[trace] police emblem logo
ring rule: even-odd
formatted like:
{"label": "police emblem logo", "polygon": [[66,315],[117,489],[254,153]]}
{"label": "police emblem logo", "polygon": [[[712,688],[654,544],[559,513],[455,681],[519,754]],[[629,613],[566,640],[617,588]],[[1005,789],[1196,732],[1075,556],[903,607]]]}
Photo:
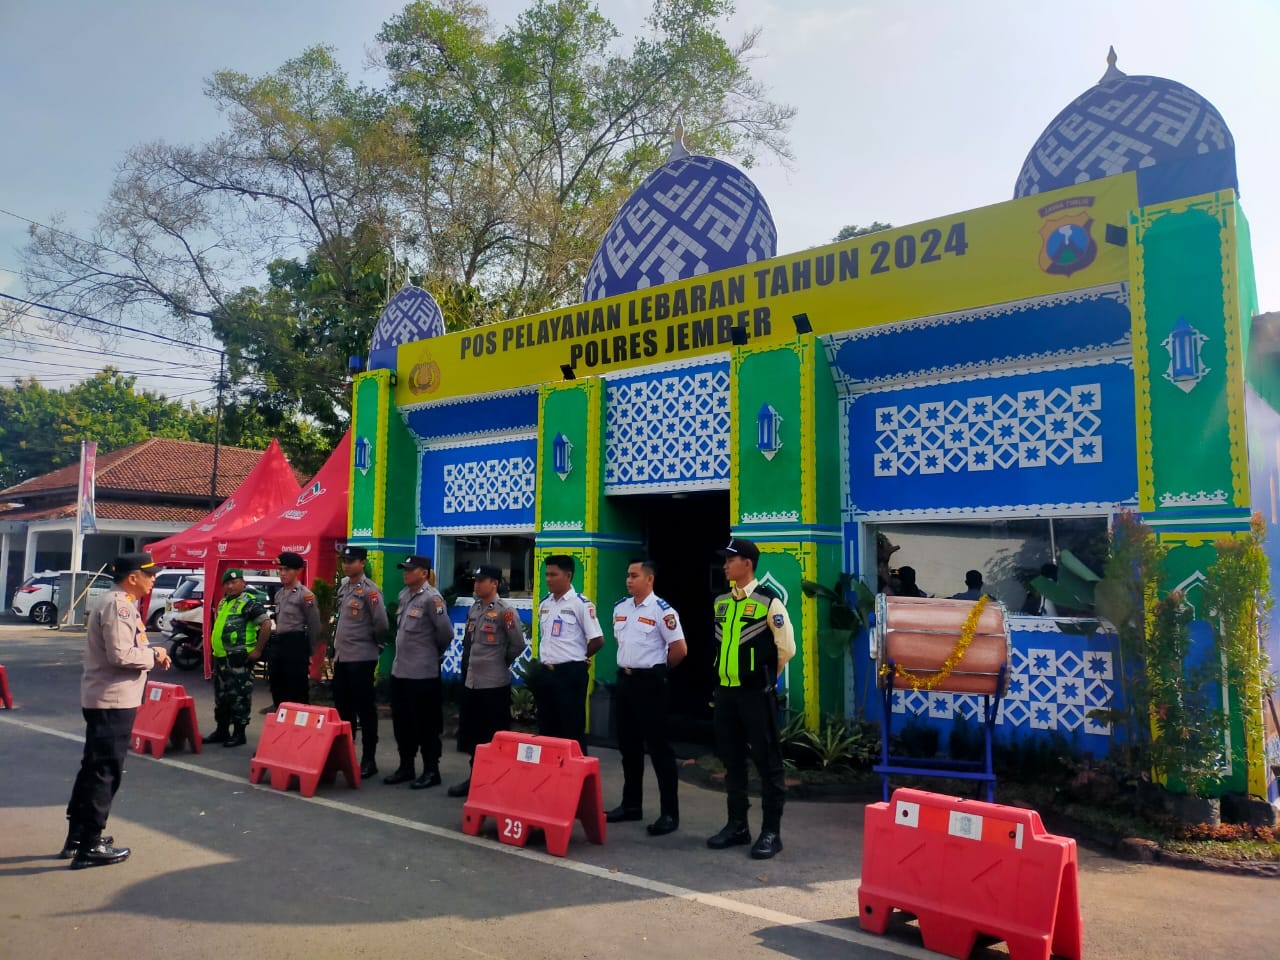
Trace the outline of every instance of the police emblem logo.
{"label": "police emblem logo", "polygon": [[439,387],[441,380],[441,369],[428,352],[422,361],[412,367],[407,381],[409,389],[415,395],[432,393]]}
{"label": "police emblem logo", "polygon": [[1068,276],[1090,266],[1096,258],[1098,249],[1092,230],[1094,223],[1091,210],[1095,197],[1069,197],[1039,209],[1038,215],[1045,219],[1039,230],[1042,242],[1039,254],[1039,266],[1045,272],[1052,275]]}
{"label": "police emblem logo", "polygon": [[774,614],[772,617],[773,626],[777,628],[782,628],[785,623],[785,617],[781,614]]}
{"label": "police emblem logo", "polygon": [[663,621],[668,630],[675,630],[677,627],[677,617],[673,614],[668,614],[664,616]]}

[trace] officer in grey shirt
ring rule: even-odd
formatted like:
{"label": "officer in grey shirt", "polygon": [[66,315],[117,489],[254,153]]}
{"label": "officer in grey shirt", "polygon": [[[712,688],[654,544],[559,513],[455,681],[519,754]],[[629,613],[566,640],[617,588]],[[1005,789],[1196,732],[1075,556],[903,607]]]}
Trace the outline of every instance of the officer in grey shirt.
{"label": "officer in grey shirt", "polygon": [[[321,620],[314,593],[300,582],[305,560],[296,552],[282,552],[277,559],[281,586],[275,596],[275,629],[266,645],[266,654],[268,659],[273,711],[283,702],[309,703],[309,668],[312,650],[322,635]],[[260,651],[256,650],[250,655],[256,660]]]}
{"label": "officer in grey shirt", "polygon": [[[384,783],[395,784],[411,781],[411,789],[424,789],[441,784],[439,768],[443,722],[440,664],[453,637],[453,627],[442,596],[429,582],[431,559],[413,554],[397,565],[403,572],[404,589],[399,594],[397,608],[396,654],[392,669],[391,688],[393,730],[400,758],[398,770],[384,779]],[[414,779],[415,759],[419,751],[423,754],[424,772]]]}
{"label": "officer in grey shirt", "polygon": [[[464,631],[461,667],[463,682],[458,734],[458,750],[474,757],[476,746],[490,742],[495,734],[510,727],[511,715],[511,664],[526,650],[526,639],[517,608],[498,594],[503,571],[487,563],[474,570],[475,602],[469,611]],[[470,776],[465,781],[448,787],[448,796],[459,797],[468,796],[470,783]]]}
{"label": "officer in grey shirt", "polygon": [[337,621],[334,640],[333,693],[335,706],[342,719],[354,723],[358,719],[362,737],[361,778],[366,779],[377,773],[376,750],[378,739],[378,723],[375,695],[375,672],[379,655],[388,626],[388,618],[382,594],[375,583],[366,576],[367,549],[348,545],[340,554],[344,577],[336,592]]}

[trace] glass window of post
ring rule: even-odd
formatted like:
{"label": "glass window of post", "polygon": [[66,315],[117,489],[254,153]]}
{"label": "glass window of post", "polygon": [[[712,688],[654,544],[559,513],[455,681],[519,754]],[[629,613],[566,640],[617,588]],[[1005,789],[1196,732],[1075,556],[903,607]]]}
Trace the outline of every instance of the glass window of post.
{"label": "glass window of post", "polygon": [[[515,598],[532,597],[536,579],[533,556],[535,543],[533,535],[498,534],[448,537],[452,548],[453,568],[449,573],[459,596],[469,596],[473,591],[474,584],[473,573],[479,564],[489,564],[499,567],[502,571],[505,589],[502,594]],[[441,554],[446,554],[442,544]]]}
{"label": "glass window of post", "polygon": [[1041,519],[995,519],[876,524],[877,589],[900,595],[947,597],[977,590],[1003,602],[1011,613],[1056,616],[1091,616],[1092,610],[1053,604],[1037,594],[1032,583],[1038,576],[1058,581],[1058,567],[1067,552],[1075,563],[1101,576],[1107,555],[1108,519],[1104,516]]}

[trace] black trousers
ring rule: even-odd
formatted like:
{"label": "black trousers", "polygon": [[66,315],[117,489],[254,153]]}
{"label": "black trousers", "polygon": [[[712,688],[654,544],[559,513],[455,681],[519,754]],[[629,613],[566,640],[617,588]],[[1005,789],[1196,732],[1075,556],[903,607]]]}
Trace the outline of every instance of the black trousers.
{"label": "black trousers", "polygon": [[377,660],[363,661],[339,661],[333,665],[333,696],[336,709],[343,720],[350,722],[358,720],[361,732],[362,758],[374,759],[378,740],[378,719],[376,706],[374,677]]}
{"label": "black trousers", "polygon": [[749,806],[747,791],[747,758],[750,754],[761,779],[762,830],[778,832],[785,799],[784,767],[778,732],[776,699],[773,690],[755,690],[738,687],[717,687],[714,698],[714,723],[718,756],[725,765],[728,817],[730,821],[745,823]]}
{"label": "black trousers", "polygon": [[460,706],[458,738],[458,750],[473,756],[478,745],[489,743],[497,732],[510,729],[511,723],[511,688],[509,684],[494,688],[463,688]]}
{"label": "black trousers", "polygon": [[584,755],[587,751],[586,736],[586,698],[588,683],[588,663],[583,661],[558,664],[544,672],[535,692],[539,735],[578,740]]}
{"label": "black trousers", "polygon": [[441,737],[443,726],[442,687],[440,678],[424,679],[408,679],[391,676],[391,698],[393,729],[399,755],[400,769],[413,769],[418,751],[423,755],[425,771],[437,770],[442,750]]}
{"label": "black trousers", "polygon": [[120,785],[137,708],[82,708],[86,724],[85,744],[81,763],[67,808],[69,835],[95,841],[105,828],[113,799]]}
{"label": "black trousers", "polygon": [[677,767],[674,753],[668,738],[668,690],[666,665],[660,665],[644,670],[634,670],[629,674],[621,667],[617,674],[616,700],[618,735],[624,776],[622,806],[639,811],[642,807],[644,762],[645,752],[649,753],[658,783],[662,813],[679,819]]}
{"label": "black trousers", "polygon": [[266,651],[269,671],[269,684],[274,708],[285,702],[310,704],[309,672],[311,651],[305,631],[292,631],[272,635],[268,640]]}

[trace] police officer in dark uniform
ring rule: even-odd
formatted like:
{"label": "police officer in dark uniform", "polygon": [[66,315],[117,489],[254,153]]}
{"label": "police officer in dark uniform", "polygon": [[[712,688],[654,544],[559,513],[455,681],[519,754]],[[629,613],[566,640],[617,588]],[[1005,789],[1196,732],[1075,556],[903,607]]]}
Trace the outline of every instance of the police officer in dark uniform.
{"label": "police officer in dark uniform", "polygon": [[[314,593],[300,582],[305,560],[296,552],[282,552],[277,559],[281,586],[275,597],[276,611],[275,628],[265,646],[269,667],[272,710],[277,709],[282,702],[306,703],[310,703],[309,668],[312,649],[321,636],[321,623]],[[262,642],[251,656],[255,659],[262,655]]]}
{"label": "police officer in dark uniform", "polygon": [[344,577],[336,592],[337,620],[334,641],[333,693],[335,706],[341,718],[352,723],[358,719],[362,737],[361,777],[366,779],[377,773],[376,750],[378,739],[378,722],[375,695],[375,670],[388,626],[387,612],[381,592],[373,581],[366,576],[367,549],[349,545],[340,553]]}
{"label": "police officer in dark uniform", "polygon": [[718,554],[724,558],[724,574],[731,584],[731,592],[717,597],[714,603],[714,634],[719,685],[714,696],[714,723],[718,755],[726,767],[728,823],[706,842],[712,850],[752,843],[747,820],[747,755],[751,755],[761,779],[762,829],[750,852],[754,859],[769,859],[781,851],[780,824],[785,797],[784,767],[778,733],[775,688],[777,676],[795,652],[793,630],[784,604],[776,592],[759,582],[754,571],[761,555],[754,542],[736,537]]}
{"label": "police officer in dark uniform", "polygon": [[[251,713],[252,679],[250,653],[259,646],[259,634],[265,640],[271,633],[271,623],[266,606],[247,591],[242,570],[230,569],[222,575],[223,595],[216,609],[210,639],[213,668],[215,730],[203,738],[205,744],[222,743],[224,747],[242,746],[247,742],[246,731]],[[234,727],[229,733],[228,724]]]}
{"label": "police officer in dark uniform", "polygon": [[[473,571],[475,600],[469,611],[464,631],[461,667],[463,685],[458,734],[458,750],[474,756],[476,746],[490,742],[495,734],[510,727],[511,715],[511,665],[525,651],[526,641],[517,608],[499,595],[502,571],[494,565],[482,565]],[[468,796],[470,776],[466,780],[448,787],[448,795],[454,797]]]}
{"label": "police officer in dark uniform", "polygon": [[652,837],[675,832],[679,824],[678,781],[675,754],[669,742],[667,671],[680,663],[687,654],[687,645],[676,609],[653,592],[656,565],[648,559],[630,563],[625,581],[629,596],[614,605],[614,634],[617,645],[617,678],[616,699],[619,747],[624,775],[622,804],[607,813],[606,820],[615,822],[641,819],[644,758],[647,748],[659,786],[661,813],[657,820],[646,828]]}
{"label": "police officer in dark uniform", "polygon": [[[395,784],[411,781],[411,789],[424,789],[441,784],[439,762],[442,750],[443,707],[440,668],[444,655],[453,638],[453,628],[443,597],[430,583],[431,559],[420,555],[411,555],[397,565],[403,572],[404,588],[398,595],[396,649],[391,678],[392,720],[400,761],[396,771],[384,778],[384,783]],[[415,760],[419,750],[423,756],[424,770],[421,776],[414,778]]]}

